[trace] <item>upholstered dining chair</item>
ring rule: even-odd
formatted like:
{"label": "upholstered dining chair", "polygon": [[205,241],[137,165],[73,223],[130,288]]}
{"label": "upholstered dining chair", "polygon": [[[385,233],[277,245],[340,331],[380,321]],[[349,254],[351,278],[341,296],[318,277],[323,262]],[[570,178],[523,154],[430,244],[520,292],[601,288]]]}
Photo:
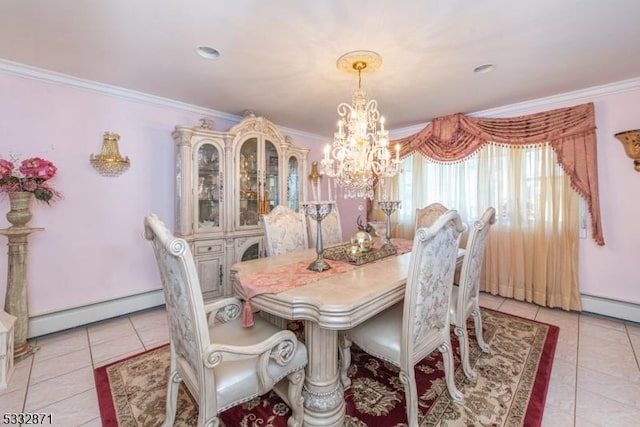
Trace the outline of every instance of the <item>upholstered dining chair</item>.
{"label": "upholstered dining chair", "polygon": [[428,205],[423,208],[417,208],[415,215],[415,230],[424,227],[429,227],[443,214],[449,210],[449,209],[440,203],[436,202]]}
{"label": "upholstered dining chair", "polygon": [[476,337],[478,345],[483,352],[489,352],[489,348],[483,338],[481,314],[479,304],[479,292],[480,276],[484,259],[486,242],[489,230],[496,220],[496,210],[490,206],[483,214],[480,219],[474,222],[468,233],[466,247],[458,282],[452,289],[452,299],[450,311],[450,321],[454,328],[454,332],[459,339],[459,350],[463,368],[466,377],[473,381],[477,380],[477,375],[470,366],[469,357],[469,338],[467,330],[467,321],[471,315],[474,321]]}
{"label": "upholstered dining chair", "polygon": [[[343,242],[340,216],[336,207],[335,210],[327,215],[321,222],[322,238],[323,245],[324,247],[338,244]],[[316,244],[317,228],[317,224],[316,220],[308,216],[307,217],[307,226],[309,245],[315,249]]]}
{"label": "upholstered dining chair", "polygon": [[250,328],[243,328],[241,318],[242,302],[234,298],[224,298],[208,304],[204,304],[194,260],[187,241],[173,236],[157,215],[151,214],[145,218],[145,236],[152,244],[159,269],[163,287],[170,331],[170,368],[167,395],[165,426],[172,426],[175,420],[179,383],[183,382],[199,406],[198,426],[217,426],[221,424],[217,414],[227,409],[273,390],[290,406],[291,414],[288,420],[288,427],[303,425],[303,398],[301,394],[305,375],[304,370],[308,360],[306,347],[297,340],[293,332],[279,329],[261,318],[254,319],[255,325]]}
{"label": "upholstered dining chair", "polygon": [[[429,227],[442,215],[450,209],[440,203],[435,202],[426,206],[427,207],[416,209],[415,218],[415,230],[416,230],[422,227]],[[459,247],[458,254],[459,259],[461,260],[466,251],[465,247]],[[461,246],[467,239],[466,235],[468,231],[465,231],[461,237]],[[457,270],[455,278],[459,277],[461,262],[457,263]]]}
{"label": "upholstered dining chair", "polygon": [[454,365],[450,335],[450,300],[460,235],[466,228],[456,211],[451,210],[442,215],[431,227],[418,229],[414,238],[403,302],[399,303],[341,334],[339,349],[341,357],[341,379],[345,387],[351,386],[348,371],[351,360],[350,347],[354,343],[367,353],[400,367],[400,380],[404,385],[408,423],[410,427],[418,426],[418,397],[415,376],[415,365],[421,360],[437,349],[441,352],[443,358],[446,382],[449,394],[454,402],[462,403],[464,399],[454,382]]}
{"label": "upholstered dining chair", "polygon": [[262,214],[261,219],[265,234],[265,240],[267,256],[274,256],[290,252],[295,250],[308,248],[308,238],[304,213],[294,211],[288,207],[283,205],[278,205],[272,211],[267,214]]}

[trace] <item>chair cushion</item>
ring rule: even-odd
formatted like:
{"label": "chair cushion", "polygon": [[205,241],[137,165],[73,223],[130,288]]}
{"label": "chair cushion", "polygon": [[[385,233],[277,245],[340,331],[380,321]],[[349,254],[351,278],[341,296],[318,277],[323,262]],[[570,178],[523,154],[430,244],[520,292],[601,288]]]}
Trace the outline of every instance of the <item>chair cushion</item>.
{"label": "chair cushion", "polygon": [[399,303],[349,330],[344,332],[347,337],[367,353],[382,359],[398,365],[400,360],[400,352],[402,333],[403,303]]}
{"label": "chair cushion", "polygon": [[[214,373],[218,390],[218,409],[222,411],[243,401],[247,401],[249,396],[256,396],[260,394],[259,381],[256,368],[256,358],[250,358],[245,360],[224,362],[214,368]],[[224,345],[251,346],[267,339],[282,330],[256,315],[254,327],[244,328],[240,319],[216,325],[209,330],[212,342]],[[272,360],[269,362],[267,370],[276,383],[291,373],[305,367],[307,362],[306,346],[299,341],[295,353],[290,363],[284,366],[280,366]]]}

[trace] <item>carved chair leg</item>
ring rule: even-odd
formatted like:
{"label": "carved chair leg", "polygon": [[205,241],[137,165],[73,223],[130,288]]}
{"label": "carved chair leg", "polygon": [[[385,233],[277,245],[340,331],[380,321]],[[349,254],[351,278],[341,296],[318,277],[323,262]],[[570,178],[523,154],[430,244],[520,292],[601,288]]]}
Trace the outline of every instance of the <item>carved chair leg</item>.
{"label": "carved chair leg", "polygon": [[409,426],[418,426],[418,405],[417,386],[415,378],[415,366],[411,366],[408,371],[401,370],[399,375],[400,381],[404,384],[407,416]]}
{"label": "carved chair leg", "polygon": [[454,331],[459,341],[459,351],[462,365],[465,375],[470,381],[475,382],[477,379],[477,375],[472,368],[470,364],[469,358],[470,346],[469,339],[466,327],[455,326]]}
{"label": "carved chair leg", "polygon": [[351,362],[351,355],[350,348],[353,342],[345,336],[339,333],[338,344],[339,355],[340,371],[340,377],[343,387],[345,390],[349,388],[351,384],[351,380],[348,376],[348,370],[350,366]]}
{"label": "carved chair leg", "polygon": [[302,427],[304,414],[304,406],[303,408],[304,399],[302,395],[302,390],[305,377],[305,373],[304,369],[301,369],[288,375],[288,379],[289,383],[288,388],[288,397],[290,408],[292,413],[287,422],[288,427]]}
{"label": "carved chair leg", "polygon": [[457,388],[455,384],[455,379],[454,362],[452,353],[451,349],[452,349],[450,341],[443,344],[438,348],[442,355],[444,364],[445,376],[447,386],[450,396],[454,403],[461,404],[464,402],[464,397],[462,394]]}
{"label": "carved chair leg", "polygon": [[476,336],[477,342],[481,350],[486,353],[490,353],[490,349],[488,345],[484,340],[483,336],[482,319],[481,314],[479,308],[474,308],[471,314],[473,318],[474,322]]}
{"label": "carved chair leg", "polygon": [[166,409],[166,413],[164,425],[166,427],[171,427],[174,425],[177,408],[177,399],[179,386],[182,380],[174,368],[175,363],[172,357],[171,366],[167,388]]}

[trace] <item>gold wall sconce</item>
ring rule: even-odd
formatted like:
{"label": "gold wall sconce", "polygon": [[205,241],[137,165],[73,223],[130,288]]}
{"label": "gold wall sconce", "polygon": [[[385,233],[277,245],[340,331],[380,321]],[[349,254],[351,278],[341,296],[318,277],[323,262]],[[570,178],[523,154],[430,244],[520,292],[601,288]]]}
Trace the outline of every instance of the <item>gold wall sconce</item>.
{"label": "gold wall sconce", "polygon": [[640,172],[640,128],[635,130],[631,130],[618,133],[614,135],[617,139],[621,141],[624,147],[627,156],[634,160],[634,167],[636,171]]}
{"label": "gold wall sconce", "polygon": [[118,145],[118,141],[120,137],[117,133],[107,132],[104,133],[102,149],[100,154],[95,155],[91,154],[90,157],[90,163],[101,175],[105,176],[116,177],[127,171],[130,165],[130,161],[128,157],[122,157],[119,152]]}

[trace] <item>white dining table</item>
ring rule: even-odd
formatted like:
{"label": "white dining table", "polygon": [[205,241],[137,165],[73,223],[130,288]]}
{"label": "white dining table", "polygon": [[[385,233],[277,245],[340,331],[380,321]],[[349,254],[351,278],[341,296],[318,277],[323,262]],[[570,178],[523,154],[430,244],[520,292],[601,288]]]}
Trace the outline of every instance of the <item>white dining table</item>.
{"label": "white dining table", "polygon": [[[339,274],[328,272],[317,273],[317,280],[276,293],[261,293],[250,298],[252,308],[280,319],[304,321],[304,334],[309,358],[303,392],[304,396],[304,424],[310,426],[342,426],[345,418],[345,408],[344,391],[339,378],[338,343],[338,332],[353,327],[403,300],[411,252],[400,255],[393,255]],[[310,249],[238,263],[232,266],[231,275],[234,292],[238,298],[246,299],[247,294],[239,278],[243,278],[307,261],[312,262],[316,257],[316,250]],[[458,263],[462,260],[463,252],[459,252]]]}

